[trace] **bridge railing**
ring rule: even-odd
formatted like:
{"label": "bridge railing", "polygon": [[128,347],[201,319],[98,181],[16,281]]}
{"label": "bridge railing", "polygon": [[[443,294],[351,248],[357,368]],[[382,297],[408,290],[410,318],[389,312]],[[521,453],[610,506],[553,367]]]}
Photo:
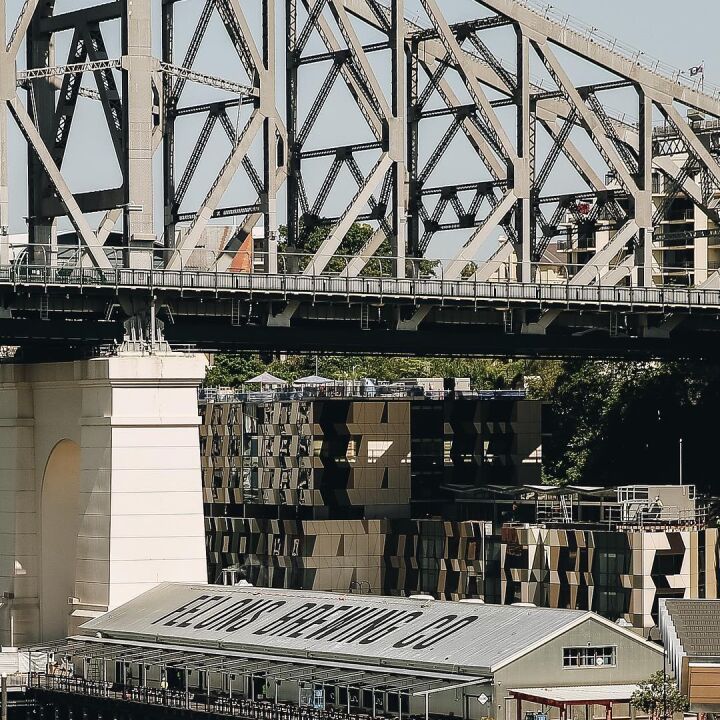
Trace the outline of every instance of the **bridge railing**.
{"label": "bridge railing", "polygon": [[[467,264],[459,278],[446,275],[450,261],[440,259],[380,257],[371,258],[360,273],[358,256],[333,256],[322,272],[316,272],[315,257],[307,253],[281,253],[277,255],[278,273],[254,272],[267,261],[260,253],[250,253],[238,263],[238,253],[233,253],[231,262],[223,262],[225,254],[208,252],[199,268],[191,260],[176,269],[165,269],[162,251],[151,257],[144,251],[143,264],[131,258],[130,267],[99,268],[91,266],[82,252],[74,254],[71,262],[64,262],[60,252],[52,256],[40,251],[34,263],[28,255],[9,266],[0,266],[0,283],[16,285],[134,288],[187,291],[198,290],[264,292],[285,297],[325,295],[338,296],[401,297],[444,301],[475,300],[528,301],[630,305],[641,304],[716,308],[720,303],[720,289],[691,287],[698,268],[655,268],[655,275],[674,278],[684,284],[669,284],[646,287],[632,285],[633,269],[619,265],[593,268],[594,275],[583,284],[573,284],[573,277],[582,266],[556,263],[531,263],[530,283],[516,281],[520,266],[512,260]],[[397,277],[398,266],[404,270],[405,277]],[[54,264],[45,263],[46,257],[53,257]],[[703,276],[716,272],[710,268]]]}
{"label": "bridge railing", "polygon": [[[136,271],[137,277],[148,270],[163,271],[166,278],[181,277],[190,273],[194,275],[209,274],[213,276],[222,274],[289,275],[310,277],[389,278],[406,278],[436,280],[470,279],[477,274],[490,281],[510,281],[519,274],[520,262],[515,259],[475,261],[469,260],[459,278],[446,276],[446,268],[456,265],[456,259],[406,256],[400,258],[386,255],[336,254],[320,255],[308,252],[279,252],[271,256],[264,252],[197,248],[186,260],[172,248],[141,249],[108,247],[104,249],[112,268],[100,270],[94,267],[89,253],[82,246],[53,246],[34,244],[17,249],[9,267],[0,265],[0,277],[6,280],[31,272],[37,274],[38,268],[56,268],[55,278],[115,277],[114,271]],[[714,274],[720,279],[720,267],[713,265],[705,267],[684,264],[672,266],[654,265],[653,276],[674,278],[666,286],[693,286],[695,278],[704,279]],[[544,284],[563,284],[571,280],[586,265],[545,261],[532,263],[533,282]],[[585,284],[606,284],[609,288],[632,278],[634,269],[623,262],[613,262],[593,268],[594,278]],[[179,268],[171,270],[166,269],[171,259],[179,259]],[[266,269],[274,266],[278,269],[271,273]]]}

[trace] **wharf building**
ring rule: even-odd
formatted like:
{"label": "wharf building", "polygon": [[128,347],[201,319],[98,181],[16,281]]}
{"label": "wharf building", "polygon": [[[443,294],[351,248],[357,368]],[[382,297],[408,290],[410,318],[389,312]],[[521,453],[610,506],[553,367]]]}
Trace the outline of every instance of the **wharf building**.
{"label": "wharf building", "polygon": [[360,591],[392,595],[428,592],[442,599],[484,596],[483,571],[487,535],[492,532],[492,507],[476,511],[474,492],[493,485],[517,487],[540,482],[543,403],[527,399],[522,392],[473,393],[450,390],[427,389],[414,382],[374,387],[372,398],[347,388],[306,392],[216,396],[201,402],[201,454],[210,582],[220,582],[224,568],[242,568],[248,580],[255,585],[313,590]]}
{"label": "wharf building", "polygon": [[682,694],[688,698],[691,712],[717,715],[720,711],[720,600],[702,599],[661,599],[659,606],[659,628],[663,644],[666,649],[669,667]]}
{"label": "wharf building", "polygon": [[38,667],[40,657],[47,660],[46,672],[30,672],[27,692],[41,716],[97,718],[198,717],[242,717],[248,720],[404,720],[471,720],[524,718],[523,713],[546,709],[551,718],[587,717],[608,720],[636,717],[628,703],[638,684],[663,666],[662,648],[590,612],[260,588],[164,584],[85,624],[70,638],[25,649],[30,667]]}

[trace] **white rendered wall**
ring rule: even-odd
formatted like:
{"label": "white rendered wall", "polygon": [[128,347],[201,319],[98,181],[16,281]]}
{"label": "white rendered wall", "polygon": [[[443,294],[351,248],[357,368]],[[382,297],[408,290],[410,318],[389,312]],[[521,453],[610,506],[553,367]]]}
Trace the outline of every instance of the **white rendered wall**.
{"label": "white rendered wall", "polygon": [[[43,628],[42,617],[57,617],[58,587],[43,590],[42,580],[58,570],[43,572],[42,557],[57,558],[58,549],[51,546],[59,541],[70,558],[64,586],[74,588],[75,605],[67,605],[68,633],[90,616],[117,606],[161,581],[206,582],[206,568],[196,390],[205,373],[204,356],[171,355],[141,356],[126,355],[83,362],[0,366],[0,592],[14,592],[13,610],[17,644],[57,636],[57,624]],[[43,484],[57,488],[58,466],[48,460],[62,441],[71,441],[79,447],[79,493],[69,476],[64,481],[73,497],[43,504]],[[6,607],[0,608],[0,643],[9,643],[9,614]],[[68,525],[78,530],[75,544],[63,536]],[[25,574],[12,571],[20,560]]]}
{"label": "white rendered wall", "polygon": [[34,445],[34,415],[31,386],[24,382],[24,367],[7,365],[0,367],[0,597],[4,593],[14,593],[16,597],[12,604],[5,602],[0,609],[0,645],[10,645],[11,614],[15,631],[13,641],[17,644],[30,638],[36,639],[39,622],[38,587],[39,561],[38,510],[36,496]]}

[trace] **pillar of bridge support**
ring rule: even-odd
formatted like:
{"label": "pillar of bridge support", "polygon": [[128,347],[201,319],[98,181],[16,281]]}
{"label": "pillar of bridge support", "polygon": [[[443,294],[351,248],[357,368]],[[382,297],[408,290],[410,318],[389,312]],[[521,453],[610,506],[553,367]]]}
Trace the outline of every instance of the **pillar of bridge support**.
{"label": "pillar of bridge support", "polygon": [[652,175],[653,105],[651,99],[644,93],[640,93],[639,108],[639,170],[638,177],[639,193],[635,203],[635,215],[637,224],[639,228],[638,241],[635,253],[635,263],[637,270],[637,285],[646,286],[653,286],[653,220]]}
{"label": "pillar of bridge support", "polygon": [[[43,249],[31,250],[33,259],[40,264],[51,262],[50,246],[54,244],[55,235],[54,230],[55,220],[47,215],[44,207],[48,199],[54,196],[55,191],[49,181],[42,164],[32,148],[28,145],[28,227],[30,244],[43,245]],[[55,47],[50,34],[41,31],[39,26],[45,19],[53,14],[53,2],[40,2],[27,29],[26,54],[27,68],[35,68],[56,65]],[[56,136],[55,121],[55,87],[49,82],[33,83],[33,116],[38,132],[48,148],[54,148]],[[56,153],[53,159],[57,162],[59,158]]]}
{"label": "pillar of bridge support", "polygon": [[533,181],[534,149],[531,139],[532,126],[530,88],[530,50],[529,39],[520,25],[516,28],[517,38],[518,113],[517,122],[517,148],[518,158],[512,169],[514,181],[513,188],[518,201],[516,220],[516,227],[518,242],[516,249],[519,265],[516,278],[525,284],[532,281],[532,268],[531,225],[534,221],[532,217],[531,189]]}
{"label": "pillar of bridge support", "polygon": [[34,413],[32,387],[25,380],[22,366],[6,365],[0,367],[0,594],[9,593],[14,599],[0,607],[0,645],[10,645],[10,625],[14,625],[15,644],[22,645],[36,639],[39,622],[39,611],[37,593],[37,559],[38,539],[37,535],[38,517],[35,472],[34,441]]}
{"label": "pillar of bridge support", "polygon": [[[7,123],[8,117],[5,99],[13,96],[15,92],[14,81],[13,64],[9,61],[4,46],[0,50],[0,266],[9,265],[9,217],[8,194],[7,139]],[[0,4],[0,37],[5,37],[5,4],[3,0]]]}
{"label": "pillar of bridge support", "polygon": [[122,29],[124,119],[126,143],[124,162],[125,194],[124,218],[125,234],[129,247],[125,263],[131,267],[144,267],[148,265],[147,254],[155,239],[153,217],[153,102],[152,79],[155,62],[152,56],[151,0],[123,0]]}
{"label": "pillar of bridge support", "polygon": [[[0,591],[13,593],[12,607],[17,645],[65,636],[88,618],[115,607],[162,581],[199,582],[207,581],[199,450],[197,388],[205,375],[205,356],[176,355],[124,356],[66,363],[0,365]],[[9,644],[9,617],[4,605],[0,610],[0,643]]]}
{"label": "pillar of bridge support", "polygon": [[408,233],[407,221],[408,205],[407,134],[405,41],[406,27],[404,17],[405,0],[392,0],[391,7],[392,94],[392,117],[389,122],[389,154],[394,163],[392,170],[394,176],[392,201],[393,233],[391,240],[391,248],[394,259],[394,276],[403,279],[406,274],[406,257]]}
{"label": "pillar of bridge support", "polygon": [[263,0],[262,6],[263,20],[263,65],[260,86],[261,109],[265,116],[263,124],[263,140],[265,148],[263,172],[265,193],[261,199],[263,208],[265,247],[264,268],[270,274],[278,274],[278,236],[279,230],[277,216],[277,145],[276,92],[276,5],[275,0]]}

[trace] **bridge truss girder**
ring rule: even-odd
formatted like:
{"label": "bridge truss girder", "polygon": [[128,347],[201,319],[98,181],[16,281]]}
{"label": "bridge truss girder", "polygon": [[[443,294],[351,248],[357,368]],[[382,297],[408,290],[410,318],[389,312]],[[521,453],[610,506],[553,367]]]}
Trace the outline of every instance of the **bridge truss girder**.
{"label": "bridge truss girder", "polygon": [[[87,261],[104,268],[110,264],[107,242],[121,217],[125,264],[133,265],[133,248],[164,247],[166,267],[182,269],[203,240],[212,218],[239,215],[244,219],[215,264],[225,270],[261,218],[265,227],[262,261],[254,271],[277,273],[278,193],[285,185],[287,248],[303,250],[311,229],[322,226],[325,236],[304,271],[322,272],[341,249],[350,226],[360,219],[374,224],[374,236],[351,262],[354,275],[388,242],[396,278],[416,271],[407,258],[424,256],[440,232],[466,229],[468,237],[447,264],[445,278],[461,277],[489,239],[502,234],[513,248],[512,276],[527,283],[566,215],[597,223],[601,214],[610,217],[606,241],[575,275],[575,283],[595,283],[615,258],[629,270],[623,277],[640,286],[653,284],[653,236],[668,207],[653,210],[652,171],[671,177],[673,192],[685,193],[710,220],[717,220],[720,173],[717,141],[679,114],[680,105],[720,118],[719,100],[667,78],[514,0],[476,0],[491,16],[453,24],[444,19],[441,0],[420,0],[428,20],[422,27],[406,19],[403,0],[261,0],[262,34],[252,30],[239,0],[204,0],[193,36],[179,64],[175,46],[176,0],[162,3],[162,58],[151,55],[151,0],[112,1],[74,12],[55,13],[54,0],[26,0],[0,59],[0,265],[8,258],[7,119],[11,115],[28,143],[28,222],[32,244],[53,247],[57,216],[67,216],[85,250]],[[100,102],[123,179],[120,187],[72,193],[66,178],[67,144],[80,99]],[[370,135],[342,147],[308,147],[315,125],[339,82],[345,86]],[[247,78],[227,78],[194,71],[195,60],[216,11]],[[435,171],[455,143],[465,138],[472,151],[470,163],[484,176],[476,182],[432,182]],[[176,128],[185,116],[204,113],[204,125],[185,168],[176,168]],[[615,80],[576,87],[562,58],[567,51],[611,73]],[[604,93],[621,88],[635,90],[638,123],[632,126],[613,117],[603,103]],[[541,192],[561,158],[566,158],[578,173],[579,190],[553,199]],[[215,133],[227,136],[231,148],[218,173],[205,181],[196,172]],[[503,28],[514,32],[515,60],[509,65],[492,52],[482,33]],[[180,104],[189,81],[231,93],[233,98],[190,106]],[[306,66],[325,64],[325,78],[303,117],[297,99],[308,93],[302,77]],[[586,134],[614,180],[602,179],[572,139],[579,130]],[[153,155],[162,147],[164,218],[154,218]],[[446,131],[421,166],[425,121],[446,119]],[[308,198],[307,167],[322,157],[332,158],[315,197]],[[109,59],[103,32],[115,20],[119,24],[123,57]],[[66,65],[56,64],[53,38],[60,32],[73,32]],[[249,178],[252,197],[224,197],[241,168]],[[540,62],[554,82],[553,89],[537,87],[530,76],[531,65]],[[206,186],[197,208],[185,208],[191,182]],[[249,112],[244,128],[234,127],[227,114],[230,107]],[[677,153],[689,157],[686,166],[671,174],[666,160]],[[664,136],[653,135],[653,115],[663,115],[669,128]],[[365,43],[357,22],[383,37],[379,42]],[[543,160],[538,153],[538,133],[544,133],[551,148]],[[276,42],[287,46],[285,67],[276,67]],[[285,24],[275,28],[276,2],[285,7]],[[339,179],[345,168],[357,187],[348,192]],[[377,62],[389,63],[389,83],[381,82]],[[594,206],[589,218],[582,217],[578,204],[590,200]],[[257,170],[249,154],[259,146],[263,166]],[[23,43],[26,51],[26,70],[15,69]],[[80,86],[85,74],[94,76],[96,90]],[[334,218],[322,217],[329,203],[341,208]],[[284,115],[278,110],[278,92],[285,89]],[[313,36],[325,52],[308,52]],[[0,26],[5,24],[5,4],[0,0]],[[99,212],[103,215],[93,226],[88,215]],[[433,96],[441,105],[427,109]],[[360,157],[373,155],[363,168]]]}

